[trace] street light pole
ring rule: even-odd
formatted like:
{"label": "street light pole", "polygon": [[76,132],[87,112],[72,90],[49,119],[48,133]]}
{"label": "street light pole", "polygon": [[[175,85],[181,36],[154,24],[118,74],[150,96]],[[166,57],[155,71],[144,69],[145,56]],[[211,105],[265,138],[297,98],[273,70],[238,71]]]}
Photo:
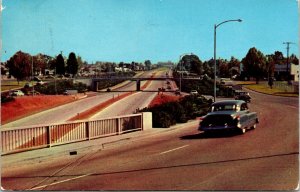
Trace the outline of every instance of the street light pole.
{"label": "street light pole", "polygon": [[238,19],[234,20],[227,20],[222,22],[218,24],[215,24],[214,27],[214,103],[216,100],[216,33],[217,27],[227,22],[242,22],[242,20],[241,19]]}

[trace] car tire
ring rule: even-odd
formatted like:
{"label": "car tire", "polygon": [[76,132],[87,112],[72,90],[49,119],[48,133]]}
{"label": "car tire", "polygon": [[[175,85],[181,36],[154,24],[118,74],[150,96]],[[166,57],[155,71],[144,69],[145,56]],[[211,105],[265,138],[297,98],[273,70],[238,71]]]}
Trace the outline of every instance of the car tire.
{"label": "car tire", "polygon": [[256,123],[250,128],[255,129],[256,129],[257,124]]}
{"label": "car tire", "polygon": [[240,134],[245,134],[246,133],[246,129],[244,128],[242,129],[240,129]]}

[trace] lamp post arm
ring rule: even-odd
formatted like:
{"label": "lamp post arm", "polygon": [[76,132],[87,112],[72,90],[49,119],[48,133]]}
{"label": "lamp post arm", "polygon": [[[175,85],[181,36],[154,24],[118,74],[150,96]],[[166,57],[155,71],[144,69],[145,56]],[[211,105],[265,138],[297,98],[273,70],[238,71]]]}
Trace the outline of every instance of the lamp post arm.
{"label": "lamp post arm", "polygon": [[215,28],[216,28],[221,25],[227,22],[234,22],[232,21],[242,22],[242,20],[240,19],[237,19],[233,20],[227,20],[220,23],[216,25],[215,24]]}

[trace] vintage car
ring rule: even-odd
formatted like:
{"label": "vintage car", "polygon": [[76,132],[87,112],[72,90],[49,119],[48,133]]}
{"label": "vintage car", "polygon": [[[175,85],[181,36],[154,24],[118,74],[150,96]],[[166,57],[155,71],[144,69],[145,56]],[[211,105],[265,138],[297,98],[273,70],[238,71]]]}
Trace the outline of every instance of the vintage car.
{"label": "vintage car", "polygon": [[210,111],[206,116],[202,117],[199,126],[198,130],[206,132],[211,132],[221,130],[236,130],[243,134],[249,129],[255,129],[258,122],[257,112],[250,112],[246,102],[242,100],[226,100],[213,103],[210,109]]}
{"label": "vintage car", "polygon": [[235,96],[234,96],[236,100],[244,100],[246,102],[251,102],[251,98],[249,92],[248,92],[241,90],[236,90],[235,92]]}

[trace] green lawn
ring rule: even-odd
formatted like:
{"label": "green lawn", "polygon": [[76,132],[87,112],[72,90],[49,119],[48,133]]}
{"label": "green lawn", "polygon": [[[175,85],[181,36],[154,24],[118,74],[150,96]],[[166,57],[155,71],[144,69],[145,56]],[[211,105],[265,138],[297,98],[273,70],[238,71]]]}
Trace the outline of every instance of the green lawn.
{"label": "green lawn", "polygon": [[250,84],[242,85],[246,88],[259,92],[272,95],[283,96],[287,96],[298,97],[299,95],[299,93],[295,93],[293,92],[293,88],[290,86],[286,86],[288,85],[284,82],[276,82],[276,86],[275,84],[272,89],[268,86],[266,82],[261,82],[258,84]]}
{"label": "green lawn", "polygon": [[1,91],[5,91],[13,89],[20,88],[24,87],[24,85],[29,81],[20,81],[18,85],[18,82],[15,80],[1,80]]}

